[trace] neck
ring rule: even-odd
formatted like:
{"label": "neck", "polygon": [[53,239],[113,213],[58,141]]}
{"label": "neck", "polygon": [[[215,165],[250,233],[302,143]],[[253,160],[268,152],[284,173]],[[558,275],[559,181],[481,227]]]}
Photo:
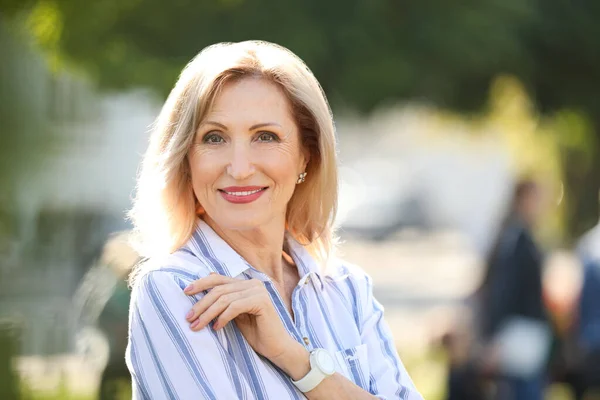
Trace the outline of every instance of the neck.
{"label": "neck", "polygon": [[284,242],[285,226],[285,220],[275,220],[259,228],[247,230],[238,230],[224,229],[220,227],[209,217],[205,215],[204,220],[216,233],[254,268],[266,274],[273,280],[279,282],[283,281],[283,266],[282,255]]}

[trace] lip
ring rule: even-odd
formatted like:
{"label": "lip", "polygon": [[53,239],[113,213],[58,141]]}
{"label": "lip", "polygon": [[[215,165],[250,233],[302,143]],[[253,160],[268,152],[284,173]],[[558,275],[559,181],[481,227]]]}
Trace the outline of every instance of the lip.
{"label": "lip", "polygon": [[[224,188],[218,190],[222,197],[227,201],[231,203],[238,204],[243,204],[250,203],[256,200],[261,197],[264,192],[268,189],[268,187],[256,186],[233,186]],[[236,192],[252,192],[255,191],[257,192],[251,194],[245,195],[234,195],[229,193]]]}

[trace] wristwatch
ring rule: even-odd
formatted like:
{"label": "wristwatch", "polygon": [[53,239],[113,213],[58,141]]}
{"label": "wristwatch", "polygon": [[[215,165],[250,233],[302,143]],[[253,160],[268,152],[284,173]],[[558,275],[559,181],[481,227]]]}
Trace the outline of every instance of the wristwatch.
{"label": "wristwatch", "polygon": [[314,349],[310,354],[310,364],[311,370],[304,377],[297,381],[292,381],[295,386],[302,392],[305,393],[312,390],[327,377],[333,375],[335,372],[335,362],[331,354],[326,349]]}

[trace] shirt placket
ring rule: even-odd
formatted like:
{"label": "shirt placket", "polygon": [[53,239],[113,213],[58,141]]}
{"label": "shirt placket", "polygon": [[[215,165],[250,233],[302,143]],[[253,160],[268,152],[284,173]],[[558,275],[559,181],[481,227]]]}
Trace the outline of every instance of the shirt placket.
{"label": "shirt placket", "polygon": [[295,317],[295,325],[302,337],[302,343],[310,352],[313,348],[315,343],[311,343],[309,339],[308,329],[305,322],[306,315],[302,307],[302,303],[298,300],[301,293],[310,282],[310,274],[306,274],[308,275],[303,279],[301,279],[299,283],[294,290],[292,296],[292,309],[294,313]]}
{"label": "shirt placket", "polygon": [[[273,303],[277,310],[288,333],[300,343],[305,345],[304,337],[303,336],[295,323],[296,322],[297,324],[298,318],[295,318],[296,321],[293,320],[285,305],[286,304],[268,276],[256,270],[250,269],[248,278],[253,278],[261,280],[265,285]],[[292,296],[292,309],[296,315],[296,310],[294,296]],[[297,288],[293,289],[295,293]]]}

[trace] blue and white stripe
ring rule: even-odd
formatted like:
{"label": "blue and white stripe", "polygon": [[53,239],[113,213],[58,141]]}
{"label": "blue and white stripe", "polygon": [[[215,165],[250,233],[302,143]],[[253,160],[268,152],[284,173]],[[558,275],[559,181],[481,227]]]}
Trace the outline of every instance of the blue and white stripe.
{"label": "blue and white stripe", "polygon": [[318,347],[325,348],[334,353],[338,372],[354,383],[382,399],[422,400],[398,357],[390,330],[383,318],[383,308],[373,297],[370,278],[359,268],[339,262],[325,273],[321,271],[303,246],[288,237],[288,245],[301,277],[292,295],[293,319],[287,310],[279,294],[266,275],[253,268],[201,220],[188,243],[178,251],[148,269],[134,287],[130,312],[130,333],[126,359],[133,378],[133,395],[135,399],[191,399],[298,400],[306,397],[293,386],[290,378],[264,358],[253,351],[234,323],[216,333],[210,326],[198,332],[191,331],[184,316],[203,295],[186,296],[182,289],[192,281],[214,272],[239,279],[258,279],[264,282],[279,315],[290,336],[310,350]]}

